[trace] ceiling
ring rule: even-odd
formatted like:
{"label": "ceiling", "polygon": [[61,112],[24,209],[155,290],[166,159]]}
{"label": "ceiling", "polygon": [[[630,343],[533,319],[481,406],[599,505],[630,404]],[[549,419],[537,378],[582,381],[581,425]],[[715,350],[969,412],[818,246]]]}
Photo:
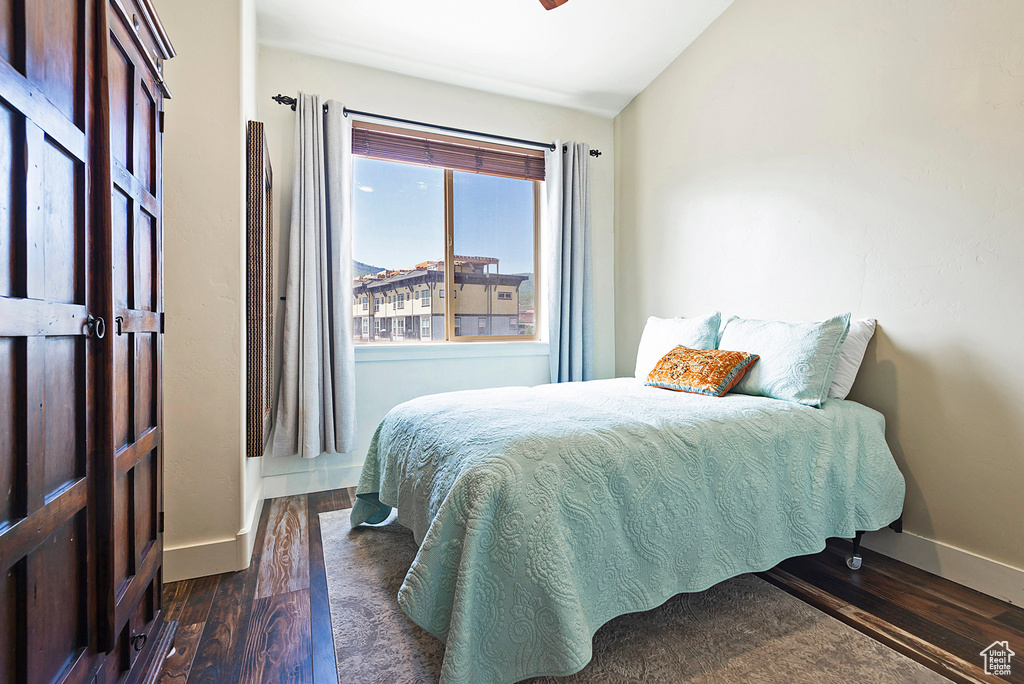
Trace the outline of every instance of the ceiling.
{"label": "ceiling", "polygon": [[575,0],[548,12],[535,0],[257,0],[260,39],[261,43],[467,87],[615,116],[731,4],[732,0]]}

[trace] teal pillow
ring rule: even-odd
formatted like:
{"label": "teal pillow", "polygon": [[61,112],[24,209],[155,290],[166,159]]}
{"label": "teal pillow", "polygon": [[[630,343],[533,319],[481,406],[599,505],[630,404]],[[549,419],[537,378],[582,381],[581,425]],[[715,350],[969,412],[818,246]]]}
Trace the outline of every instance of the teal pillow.
{"label": "teal pillow", "polygon": [[744,394],[768,397],[818,407],[827,397],[841,349],[849,329],[850,314],[846,313],[821,322],[791,322],[758,320],[733,317],[727,321],[719,340],[719,349],[738,350],[758,355],[760,359],[732,390]]}

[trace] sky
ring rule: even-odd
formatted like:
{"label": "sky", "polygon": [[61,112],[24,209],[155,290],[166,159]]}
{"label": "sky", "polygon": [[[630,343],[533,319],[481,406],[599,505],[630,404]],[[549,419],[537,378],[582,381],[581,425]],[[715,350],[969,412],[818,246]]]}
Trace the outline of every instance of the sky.
{"label": "sky", "polygon": [[[410,268],[423,261],[443,259],[444,248],[444,169],[368,159],[356,156],[354,161],[353,220],[354,224],[353,259],[369,265],[391,269]],[[459,255],[496,257],[500,259],[499,268],[501,273],[525,273],[533,271],[533,223],[534,211],[532,182],[473,173],[454,172],[455,253]]]}

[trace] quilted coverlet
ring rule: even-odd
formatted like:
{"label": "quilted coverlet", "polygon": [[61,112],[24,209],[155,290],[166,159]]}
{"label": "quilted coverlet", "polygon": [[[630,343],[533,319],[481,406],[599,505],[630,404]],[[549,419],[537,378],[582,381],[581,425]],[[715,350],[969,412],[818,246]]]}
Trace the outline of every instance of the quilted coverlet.
{"label": "quilted coverlet", "polygon": [[766,398],[731,394],[720,398],[664,391],[627,379],[447,393],[414,399],[393,409],[376,429],[361,475],[351,523],[380,522],[397,506],[399,522],[411,529],[420,548],[399,592],[398,603],[411,619],[446,643],[442,683],[507,683],[538,675],[567,675],[582,669],[590,661],[592,635],[605,622],[618,615],[653,608],[677,593],[700,591],[737,574],[770,568],[785,558],[820,551],[827,537],[852,537],[856,531],[881,528],[901,515],[905,484],[884,439],[884,417],[855,402],[830,399],[820,409]]}

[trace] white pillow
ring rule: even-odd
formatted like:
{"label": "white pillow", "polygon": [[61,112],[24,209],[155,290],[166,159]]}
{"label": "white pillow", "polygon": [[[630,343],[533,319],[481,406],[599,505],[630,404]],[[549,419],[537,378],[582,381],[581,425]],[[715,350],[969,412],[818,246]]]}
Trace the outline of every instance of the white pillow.
{"label": "white pillow", "polygon": [[664,319],[652,316],[648,318],[638,347],[634,376],[638,379],[645,380],[658,362],[670,351],[680,345],[695,349],[711,350],[716,348],[718,332],[721,320],[721,312],[715,312],[703,318],[691,319],[676,318]]}
{"label": "white pillow", "polygon": [[876,325],[876,319],[851,320],[848,334],[841,348],[829,393],[829,398],[845,399],[851,390],[862,362],[867,347],[875,331]]}

